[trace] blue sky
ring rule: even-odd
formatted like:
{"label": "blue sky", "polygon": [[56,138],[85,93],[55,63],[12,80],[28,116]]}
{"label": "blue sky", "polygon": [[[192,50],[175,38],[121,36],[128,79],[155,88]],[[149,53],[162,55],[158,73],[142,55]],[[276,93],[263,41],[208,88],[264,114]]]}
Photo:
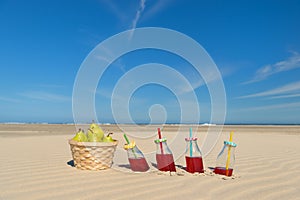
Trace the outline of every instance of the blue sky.
{"label": "blue sky", "polygon": [[[1,0],[0,5],[0,65],[1,69],[0,122],[72,122],[72,91],[77,72],[86,56],[102,41],[120,32],[137,27],[162,27],[172,29],[188,35],[202,45],[212,58],[222,74],[227,96],[227,110],[226,123],[300,124],[300,3],[292,0],[233,1],[215,0],[206,1],[176,0],[132,0],[128,1],[106,0],[81,0],[75,1],[67,0],[61,1],[55,0],[29,1]],[[173,67],[190,80],[195,89],[201,109],[201,122],[210,122],[210,98],[205,84],[198,84],[200,79],[186,61],[174,55],[160,51],[151,49],[140,52],[134,52],[123,56],[110,66],[100,81],[95,96],[98,122],[114,122],[110,106],[111,101],[110,96],[115,84],[127,71],[138,65],[152,62],[165,64]],[[167,123],[179,123],[180,109],[175,95],[166,88],[156,85],[148,85],[136,91],[131,100],[130,109],[132,117],[136,122],[149,122],[149,108],[154,105],[163,105],[167,114]],[[159,118],[162,113],[153,114]]]}

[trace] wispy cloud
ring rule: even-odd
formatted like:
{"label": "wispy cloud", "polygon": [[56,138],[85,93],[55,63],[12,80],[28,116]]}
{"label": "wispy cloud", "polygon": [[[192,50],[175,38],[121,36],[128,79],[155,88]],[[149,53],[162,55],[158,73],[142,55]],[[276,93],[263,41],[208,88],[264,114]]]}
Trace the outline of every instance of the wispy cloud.
{"label": "wispy cloud", "polygon": [[291,70],[296,68],[300,68],[300,54],[297,52],[293,52],[293,53],[290,57],[285,60],[277,62],[273,64],[269,64],[262,67],[257,70],[255,75],[253,79],[244,83],[245,84],[247,84],[261,81],[266,79],[270,76],[274,74],[282,72]]}
{"label": "wispy cloud", "polygon": [[140,18],[143,11],[144,11],[145,7],[146,0],[140,0],[139,8],[138,9],[136,13],[135,17],[132,21],[130,35],[129,34],[129,39],[131,39],[133,35],[134,31],[134,29],[135,29]]}
{"label": "wispy cloud", "polygon": [[58,94],[52,93],[41,91],[30,91],[28,92],[20,93],[21,96],[32,99],[36,100],[47,101],[58,102],[62,102],[71,101],[71,98],[67,96]]}
{"label": "wispy cloud", "polygon": [[296,94],[282,95],[270,97],[270,99],[276,99],[289,98],[300,97],[300,93],[298,94]]}
{"label": "wispy cloud", "polygon": [[[127,28],[132,29],[129,33],[129,39],[130,41],[138,24],[142,17],[143,15],[143,19],[148,19],[152,17],[156,14],[161,11],[169,5],[175,2],[174,0],[161,0],[151,1],[143,0],[139,0],[139,4],[137,9],[133,11],[132,12],[132,7],[128,6],[125,8],[121,6],[119,6],[120,2],[111,0],[100,0],[119,20],[126,24],[128,23],[130,24]],[[147,10],[145,10],[145,9],[147,5]]]}
{"label": "wispy cloud", "polygon": [[137,23],[139,20],[143,11],[144,11],[145,7],[146,0],[140,0],[140,3],[139,8],[136,13],[135,17],[132,22],[132,27],[130,28],[135,29],[137,24]]}
{"label": "wispy cloud", "polygon": [[293,108],[300,109],[300,102],[295,102],[293,103],[287,103],[272,105],[257,106],[248,108],[240,109],[239,108],[239,112],[242,111],[254,111],[267,110],[282,109]]}
{"label": "wispy cloud", "polygon": [[262,92],[257,93],[243,96],[237,98],[240,98],[238,99],[250,98],[259,97],[272,96],[285,94],[289,93],[289,94],[297,92],[300,92],[300,81],[296,82],[294,82],[280,87],[274,88],[276,89],[269,90]]}
{"label": "wispy cloud", "polygon": [[[172,0],[158,0],[156,1],[151,5],[149,5],[149,9],[148,9],[144,12],[143,19],[147,19],[152,17],[163,10],[171,4],[169,3],[173,3],[176,1]],[[150,4],[150,2],[148,3]]]}

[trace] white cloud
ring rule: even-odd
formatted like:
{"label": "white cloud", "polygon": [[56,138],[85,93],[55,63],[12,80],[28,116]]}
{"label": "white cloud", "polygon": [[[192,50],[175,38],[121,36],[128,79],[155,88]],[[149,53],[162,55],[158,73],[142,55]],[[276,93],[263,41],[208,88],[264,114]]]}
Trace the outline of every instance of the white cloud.
{"label": "white cloud", "polygon": [[[133,12],[132,13],[132,9],[126,8],[125,9],[118,6],[119,2],[118,1],[106,0],[101,0],[101,2],[105,4],[105,6],[109,8],[109,9],[117,18],[123,22],[127,21],[128,23],[129,17]],[[146,0],[140,0],[139,3],[138,9],[135,12],[134,18],[131,20],[130,27],[128,28],[133,29],[130,34],[130,39],[132,36],[133,32],[136,27],[139,20],[145,8],[146,4]]]}
{"label": "white cloud", "polygon": [[[145,18],[149,19],[150,18],[160,11],[161,11],[171,3],[173,3],[176,1],[172,0],[158,0],[150,2],[149,9],[148,8],[146,12],[145,10],[146,6],[146,1],[148,0],[140,0],[138,8],[135,12],[134,18],[132,19],[131,17],[133,12],[132,11],[132,6],[129,10],[129,7],[126,8],[119,6],[120,2],[111,0],[100,0],[102,4],[103,2],[108,9],[120,20],[124,23],[127,23],[130,19],[130,27],[131,31],[129,33],[129,40],[131,39],[134,33],[134,29],[136,28],[139,21],[140,21],[142,14],[144,19],[144,15],[145,13]],[[148,7],[148,1],[147,3],[147,9]]]}
{"label": "white cloud", "polygon": [[300,92],[300,81],[297,82],[294,82],[277,88],[270,90],[269,90],[262,92],[248,95],[244,96],[238,97],[239,99],[250,98],[258,97],[271,96],[290,93]]}
{"label": "white cloud", "polygon": [[[130,23],[130,26],[127,28],[135,28],[137,23],[138,22],[141,15],[144,10],[145,6],[146,0],[139,0],[139,4],[138,6],[134,5],[137,1],[123,2],[116,0],[99,0],[109,11],[113,13],[116,18],[124,24],[126,24]],[[138,7],[138,10],[136,10],[136,7]],[[134,19],[133,17],[134,15]]]}
{"label": "white cloud", "polygon": [[146,0],[140,0],[140,3],[139,8],[136,13],[135,17],[132,22],[132,29],[135,29],[138,21],[139,21],[141,15],[145,8],[145,6]]}
{"label": "white cloud", "polygon": [[129,37],[129,39],[131,39],[133,35],[134,31],[134,29],[135,29],[140,18],[143,11],[144,11],[145,7],[146,0],[140,0],[140,3],[139,8],[136,13],[135,17],[132,21],[131,29]]}
{"label": "white cloud", "polygon": [[290,57],[285,60],[277,62],[278,63],[270,64],[266,65],[262,67],[257,70],[255,75],[253,79],[244,83],[245,84],[261,81],[268,78],[270,76],[274,74],[282,72],[291,70],[296,68],[300,68],[300,54],[296,52],[293,52],[293,53]]}

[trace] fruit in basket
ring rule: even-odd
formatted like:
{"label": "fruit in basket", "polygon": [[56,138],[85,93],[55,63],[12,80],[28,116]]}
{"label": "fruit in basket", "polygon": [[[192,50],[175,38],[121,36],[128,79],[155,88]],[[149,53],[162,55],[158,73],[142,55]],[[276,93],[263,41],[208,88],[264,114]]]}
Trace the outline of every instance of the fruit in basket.
{"label": "fruit in basket", "polygon": [[97,137],[97,136],[90,128],[87,133],[87,138],[88,142],[100,142],[101,141],[99,137]]}
{"label": "fruit in basket", "polygon": [[104,134],[103,130],[96,124],[93,122],[92,123],[90,126],[90,130],[95,134],[96,134],[97,139],[98,137],[99,142],[103,140]]}
{"label": "fruit in basket", "polygon": [[92,129],[99,129],[97,128],[102,129],[98,126],[99,125],[94,122],[94,121],[94,119],[90,125],[90,129],[94,130]]}
{"label": "fruit in basket", "polygon": [[100,142],[101,141],[102,141],[104,137],[104,133],[102,129],[99,127],[94,129],[93,128],[93,133],[96,135]]}
{"label": "fruit in basket", "polygon": [[94,121],[94,119],[90,125],[90,129],[95,129],[93,128],[99,127]]}
{"label": "fruit in basket", "polygon": [[112,136],[110,135],[114,133],[109,133],[108,135],[103,138],[103,142],[114,142],[114,139],[111,137]]}
{"label": "fruit in basket", "polygon": [[80,142],[86,142],[87,141],[87,137],[82,129],[79,129],[79,130],[76,134],[72,139],[75,141]]}

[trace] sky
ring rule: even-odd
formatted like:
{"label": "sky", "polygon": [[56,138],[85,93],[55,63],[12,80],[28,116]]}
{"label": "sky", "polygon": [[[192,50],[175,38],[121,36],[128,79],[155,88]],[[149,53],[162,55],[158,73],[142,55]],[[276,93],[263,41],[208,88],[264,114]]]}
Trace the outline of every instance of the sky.
{"label": "sky", "polygon": [[[78,72],[83,61],[96,46],[107,39],[123,31],[145,27],[159,27],[174,30],[184,34],[196,41],[203,47],[213,60],[221,73],[226,93],[226,124],[300,124],[300,2],[296,0],[235,0],[231,1],[219,0],[163,0],[79,0],[75,1],[67,0],[62,1],[56,0],[0,0],[0,65],[1,69],[0,102],[0,122],[51,123],[73,123],[72,104],[73,86]],[[176,70],[190,81],[199,105],[201,123],[215,123],[211,119],[211,101],[208,87],[190,63],[176,55],[155,49],[146,49],[126,54],[114,61],[102,76],[95,92],[95,109],[99,123],[116,123],[111,106],[112,92],[120,79],[137,66],[149,63],[160,63]],[[131,96],[129,107],[131,117],[135,123],[160,123],[162,119],[167,123],[182,123],[179,96],[166,87],[156,84],[147,84],[137,89]],[[168,80],[174,83],[174,87],[180,87],[172,77],[164,76]],[[194,122],[192,118],[186,117],[185,123]],[[188,93],[184,87],[178,93]],[[192,103],[189,109],[196,109]]]}

